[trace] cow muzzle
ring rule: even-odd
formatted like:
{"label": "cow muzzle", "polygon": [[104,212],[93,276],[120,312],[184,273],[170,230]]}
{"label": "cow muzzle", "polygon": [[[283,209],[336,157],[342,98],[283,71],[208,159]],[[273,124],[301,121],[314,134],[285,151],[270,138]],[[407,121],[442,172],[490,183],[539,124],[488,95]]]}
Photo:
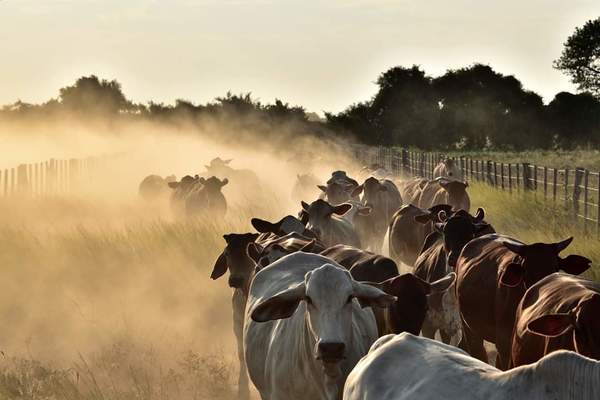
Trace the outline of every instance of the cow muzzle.
{"label": "cow muzzle", "polygon": [[242,277],[230,276],[228,280],[228,283],[231,288],[235,288],[238,289],[243,287],[244,283],[244,278]]}
{"label": "cow muzzle", "polygon": [[340,342],[319,342],[317,346],[317,359],[322,361],[326,363],[330,363],[339,361],[345,358],[345,344]]}

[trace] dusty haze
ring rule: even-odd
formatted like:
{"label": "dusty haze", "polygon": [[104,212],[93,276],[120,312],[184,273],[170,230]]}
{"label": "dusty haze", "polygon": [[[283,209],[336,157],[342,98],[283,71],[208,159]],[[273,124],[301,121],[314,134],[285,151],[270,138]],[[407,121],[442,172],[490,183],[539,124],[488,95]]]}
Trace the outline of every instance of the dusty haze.
{"label": "dusty haze", "polygon": [[[299,205],[289,196],[297,173],[313,172],[325,181],[333,168],[354,168],[333,143],[307,138],[281,142],[288,144],[278,148],[260,141],[252,148],[217,142],[218,126],[211,127],[211,132],[181,129],[177,130],[146,123],[119,124],[106,131],[66,122],[29,125],[3,125],[0,134],[3,149],[9,149],[0,168],[12,167],[21,162],[42,161],[49,158],[73,158],[106,154],[101,174],[72,194],[41,198],[0,198],[0,294],[0,345],[5,357],[3,369],[22,369],[21,359],[41,361],[46,367],[76,371],[64,378],[80,380],[76,388],[86,393],[95,388],[105,395],[116,396],[117,389],[131,387],[132,364],[159,383],[169,369],[182,369],[193,353],[205,368],[206,379],[225,381],[221,394],[186,390],[174,398],[208,398],[227,394],[233,370],[237,369],[231,325],[230,290],[225,279],[210,281],[209,276],[214,262],[224,245],[222,233],[252,231],[249,221],[252,216],[273,219],[298,212]],[[203,172],[205,165],[216,156],[233,159],[231,167],[253,169],[264,183],[252,193],[238,191],[231,183],[223,189],[230,206],[225,220],[175,220],[167,201],[149,204],[142,201],[137,196],[138,183],[149,174],[181,176]],[[224,368],[223,376],[215,378],[210,371],[219,370],[214,363]],[[246,140],[261,133],[244,132]]]}

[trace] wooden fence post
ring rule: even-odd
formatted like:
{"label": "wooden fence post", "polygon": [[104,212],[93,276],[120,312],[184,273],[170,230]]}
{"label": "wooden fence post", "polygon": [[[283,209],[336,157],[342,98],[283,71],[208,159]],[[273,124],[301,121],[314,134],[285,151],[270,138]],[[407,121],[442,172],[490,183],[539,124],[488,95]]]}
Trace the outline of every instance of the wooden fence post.
{"label": "wooden fence post", "polygon": [[587,234],[588,214],[588,196],[589,170],[585,169],[584,176],[584,208],[584,234]]}
{"label": "wooden fence post", "polygon": [[548,181],[547,182],[548,175],[548,171],[546,166],[544,166],[543,173],[543,177],[544,183],[543,181],[544,189],[544,199],[548,198],[547,197],[547,193]]}
{"label": "wooden fence post", "polygon": [[522,163],[523,169],[523,187],[524,191],[532,190],[531,189],[530,174],[529,163]]}
{"label": "wooden fence post", "polygon": [[567,209],[568,211],[569,205],[568,187],[569,175],[569,169],[565,167],[564,187],[565,197],[565,209]]}
{"label": "wooden fence post", "polygon": [[505,190],[504,173],[504,163],[500,163],[500,169],[501,185],[501,189],[504,190]]}
{"label": "wooden fence post", "polygon": [[[553,168],[553,202],[556,203],[557,195],[557,169],[555,168]],[[600,193],[600,190],[599,191]]]}
{"label": "wooden fence post", "polygon": [[577,167],[575,171],[575,175],[573,193],[573,211],[574,221],[576,222],[579,214],[579,210],[580,206],[579,201],[581,193],[581,185],[584,173],[583,168]]}

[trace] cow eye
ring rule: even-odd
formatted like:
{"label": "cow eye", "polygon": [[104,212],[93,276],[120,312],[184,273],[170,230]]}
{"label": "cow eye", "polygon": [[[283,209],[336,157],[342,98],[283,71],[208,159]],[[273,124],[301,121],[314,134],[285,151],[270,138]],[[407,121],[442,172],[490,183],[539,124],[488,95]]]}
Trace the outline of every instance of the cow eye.
{"label": "cow eye", "polygon": [[305,296],[305,300],[307,304],[311,304],[311,305],[313,304],[312,300],[309,296]]}
{"label": "cow eye", "polygon": [[351,303],[354,297],[353,295],[349,295],[348,299],[347,299],[346,303]]}

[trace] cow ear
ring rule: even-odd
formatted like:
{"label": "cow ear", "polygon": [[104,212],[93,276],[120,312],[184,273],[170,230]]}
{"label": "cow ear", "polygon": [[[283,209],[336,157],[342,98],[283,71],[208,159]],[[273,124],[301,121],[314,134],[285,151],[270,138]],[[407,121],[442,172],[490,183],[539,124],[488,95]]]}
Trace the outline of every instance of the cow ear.
{"label": "cow ear", "polygon": [[178,182],[168,182],[168,186],[173,189],[177,188],[178,187],[180,183]]}
{"label": "cow ear", "polygon": [[456,279],[456,273],[450,272],[449,274],[442,278],[436,281],[430,283],[430,293],[435,293],[447,291],[452,285]]}
{"label": "cow ear", "polygon": [[348,203],[344,203],[334,207],[332,213],[338,215],[343,215],[350,211],[352,207],[352,205]]}
{"label": "cow ear", "polygon": [[225,178],[221,181],[220,186],[222,187],[228,184],[229,181],[228,178]]}
{"label": "cow ear", "polygon": [[485,212],[483,208],[479,207],[474,217],[474,220],[478,222],[482,222],[485,217]]}
{"label": "cow ear", "polygon": [[305,202],[303,201],[301,201],[301,205],[303,210],[307,212],[308,212],[310,206]]}
{"label": "cow ear", "polygon": [[211,279],[215,280],[222,276],[226,273],[227,269],[226,257],[225,257],[224,253],[221,253],[217,259],[210,277],[211,277]]}
{"label": "cow ear", "polygon": [[440,210],[437,214],[437,218],[439,222],[445,222],[448,218],[447,214],[444,210]]}
{"label": "cow ear", "polygon": [[359,301],[362,307],[379,307],[384,308],[390,306],[396,301],[396,297],[388,294],[372,285],[354,281],[353,284],[353,294]]}
{"label": "cow ear", "polygon": [[251,242],[252,243],[248,243],[246,251],[249,257],[256,262],[260,261],[261,254],[263,247],[257,243]]}
{"label": "cow ear", "polygon": [[507,242],[503,242],[503,244],[506,248],[515,253],[523,257],[525,256],[526,248],[527,250],[527,245],[519,243],[511,242],[505,241]]}
{"label": "cow ear", "polygon": [[265,322],[273,320],[289,318],[294,313],[302,299],[304,299],[306,287],[304,281],[271,297],[257,304],[251,312],[251,318],[256,322]]}
{"label": "cow ear", "polygon": [[204,177],[200,177],[198,178],[197,178],[200,183],[204,184],[206,183],[206,179]]}
{"label": "cow ear", "polygon": [[551,314],[540,317],[532,321],[527,325],[527,329],[535,334],[547,337],[558,337],[570,331],[573,327],[573,315],[566,313],[562,314]]}
{"label": "cow ear", "polygon": [[371,214],[372,210],[373,209],[369,206],[365,206],[367,207],[360,207],[358,210],[358,214],[362,216],[367,216]]}
{"label": "cow ear", "polygon": [[500,284],[509,287],[515,287],[521,284],[524,278],[524,269],[521,264],[513,263],[509,263],[502,273],[500,277]]}
{"label": "cow ear", "polygon": [[428,224],[426,223],[431,222],[431,218],[432,214],[427,212],[428,213],[421,214],[414,217],[414,220],[419,223],[424,224]]}
{"label": "cow ear", "polygon": [[322,192],[326,193],[327,191],[327,187],[323,185],[317,185],[317,186]]}
{"label": "cow ear", "polygon": [[356,197],[360,195],[362,193],[364,186],[362,185],[360,185],[358,186],[352,190],[351,195],[352,197]]}
{"label": "cow ear", "polygon": [[573,239],[573,237],[570,237],[560,242],[554,244],[556,251],[557,255],[559,253],[569,246]]}
{"label": "cow ear", "polygon": [[277,229],[276,225],[268,221],[257,218],[252,218],[251,221],[252,226],[259,232],[264,233],[273,233],[277,231]]}
{"label": "cow ear", "polygon": [[299,212],[299,219],[304,226],[306,226],[309,220],[309,213],[303,210]]}
{"label": "cow ear", "polygon": [[559,258],[559,268],[564,271],[570,274],[574,275],[578,275],[584,272],[590,268],[591,260],[585,257],[578,255],[570,255],[565,258]]}

